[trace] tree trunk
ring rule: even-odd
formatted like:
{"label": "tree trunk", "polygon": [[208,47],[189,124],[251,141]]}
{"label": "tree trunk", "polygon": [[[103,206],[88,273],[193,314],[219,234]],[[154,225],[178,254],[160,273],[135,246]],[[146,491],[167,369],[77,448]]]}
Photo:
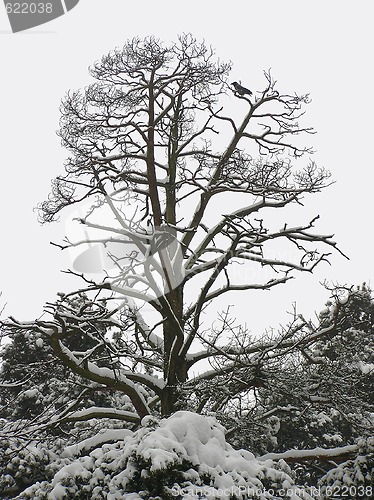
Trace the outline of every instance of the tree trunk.
{"label": "tree trunk", "polygon": [[161,397],[161,412],[163,416],[170,415],[178,409],[184,408],[183,402],[180,398],[179,385],[187,380],[187,363],[179,354],[184,342],[182,313],[183,311],[183,291],[182,287],[177,287],[165,296],[171,308],[173,314],[166,319],[164,323],[164,345],[165,349],[164,360],[164,377],[166,384]]}

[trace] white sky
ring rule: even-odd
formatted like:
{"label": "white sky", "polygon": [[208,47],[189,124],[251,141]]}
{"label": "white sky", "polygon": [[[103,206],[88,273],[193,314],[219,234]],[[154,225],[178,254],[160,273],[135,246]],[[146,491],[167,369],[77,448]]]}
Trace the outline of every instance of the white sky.
{"label": "white sky", "polygon": [[350,258],[349,263],[337,254],[331,257],[332,267],[322,264],[318,271],[271,292],[252,292],[238,298],[242,316],[257,329],[287,320],[285,312],[295,300],[300,312],[310,315],[321,309],[328,296],[317,283],[325,278],[347,284],[373,283],[372,186],[373,178],[372,129],[373,103],[373,9],[371,0],[361,2],[280,0],[257,1],[243,0],[228,2],[213,0],[180,2],[145,0],[138,2],[119,0],[80,0],[78,6],[61,18],[24,33],[12,34],[4,8],[0,5],[1,108],[0,131],[2,180],[0,202],[2,244],[1,248],[0,271],[2,296],[0,304],[8,303],[4,314],[27,320],[40,316],[45,301],[54,301],[56,291],[73,289],[72,281],[59,272],[70,265],[69,257],[48,243],[62,240],[64,227],[58,223],[41,227],[32,208],[47,197],[51,179],[62,172],[62,163],[67,154],[61,147],[57,135],[60,100],[66,91],[87,85],[89,81],[87,67],[100,57],[134,36],[154,35],[166,41],[175,40],[177,33],[188,32],[212,45],[221,59],[233,61],[232,80],[240,80],[247,87],[260,91],[263,70],[270,68],[282,91],[303,93],[310,92],[313,101],[307,112],[307,121],[319,133],[309,138],[317,153],[313,158],[331,171],[337,184],[310,198],[305,208],[305,223],[316,214],[322,215],[317,232],[333,232],[340,247]]}

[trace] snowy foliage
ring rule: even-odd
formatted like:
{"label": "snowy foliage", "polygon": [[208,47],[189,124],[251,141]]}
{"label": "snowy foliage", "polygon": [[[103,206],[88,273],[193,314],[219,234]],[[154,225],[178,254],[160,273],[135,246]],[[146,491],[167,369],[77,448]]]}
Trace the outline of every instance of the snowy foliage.
{"label": "snowy foliage", "polygon": [[[119,431],[112,437],[110,431],[95,439],[87,440],[81,445],[67,447],[50,467],[49,479],[40,481],[27,488],[15,498],[40,500],[44,499],[57,500],[78,498],[118,500],[122,499],[131,500],[155,499],[164,500],[175,498],[194,500],[205,498],[244,499],[252,498],[262,500],[274,498],[272,491],[285,489],[289,493],[276,498],[290,498],[294,500],[311,498],[306,494],[298,497],[291,472],[285,463],[275,465],[272,461],[260,462],[249,451],[233,449],[226,441],[223,427],[212,417],[206,417],[189,412],[178,412],[169,418],[160,420],[150,417],[143,419],[141,427],[136,432]],[[109,439],[115,437],[115,444],[102,444],[102,439]]]}
{"label": "snowy foliage", "polygon": [[[265,384],[256,390],[256,401],[249,400],[246,407],[243,397],[238,405],[231,404],[224,413],[216,414],[230,431],[229,441],[236,446],[248,448],[260,455],[276,452],[281,453],[291,449],[307,450],[321,447],[327,450],[354,444],[374,435],[374,403],[373,394],[374,372],[370,369],[374,360],[374,309],[371,291],[364,285],[355,289],[334,289],[334,295],[345,293],[344,306],[337,309],[336,302],[329,302],[319,317],[323,326],[328,327],[335,322],[336,326],[331,334],[321,339],[299,353],[291,353],[282,357],[278,363],[273,363],[266,372]],[[295,465],[299,481],[317,486],[319,478],[332,466],[327,462],[318,460]]]}
{"label": "snowy foliage", "polygon": [[336,467],[332,469],[320,480],[319,484],[322,494],[328,495],[329,492],[334,491],[343,493],[344,491],[348,492],[344,496],[351,498],[371,498],[374,494],[374,438],[370,438],[366,440],[362,439],[359,442],[359,453],[354,459],[343,462]]}
{"label": "snowy foliage", "polygon": [[0,423],[0,498],[13,498],[18,492],[23,490],[27,486],[50,476],[53,470],[53,465],[62,449],[60,440],[56,440],[44,443],[34,441],[27,443],[21,440],[3,438],[2,433],[2,426],[3,422]]}
{"label": "snowy foliage", "polygon": [[[91,409],[95,410],[96,417],[100,410],[122,407],[122,414],[129,405],[129,401],[118,393],[110,392],[103,387],[85,380],[73,372],[59,360],[54,357],[53,352],[48,343],[40,345],[42,340],[39,334],[31,332],[22,332],[12,336],[12,341],[6,344],[0,352],[0,418],[8,419],[13,422],[17,422],[18,431],[29,426],[39,429],[45,425],[49,426],[55,421],[55,433],[59,433],[59,428],[65,431],[71,428],[67,414],[72,421],[78,420],[79,414],[84,421],[83,410]],[[70,346],[77,348],[82,341],[79,337],[73,337],[70,342]]]}

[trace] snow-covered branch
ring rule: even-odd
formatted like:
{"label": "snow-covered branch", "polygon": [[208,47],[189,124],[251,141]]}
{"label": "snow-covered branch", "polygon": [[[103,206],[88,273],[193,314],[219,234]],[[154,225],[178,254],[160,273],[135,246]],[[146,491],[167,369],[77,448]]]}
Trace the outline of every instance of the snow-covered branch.
{"label": "snow-covered branch", "polygon": [[315,460],[320,461],[343,461],[354,457],[359,448],[357,445],[347,445],[347,446],[328,449],[318,447],[310,450],[291,450],[281,453],[268,453],[257,458],[261,461],[272,460],[274,461],[283,460],[287,462],[302,462]]}

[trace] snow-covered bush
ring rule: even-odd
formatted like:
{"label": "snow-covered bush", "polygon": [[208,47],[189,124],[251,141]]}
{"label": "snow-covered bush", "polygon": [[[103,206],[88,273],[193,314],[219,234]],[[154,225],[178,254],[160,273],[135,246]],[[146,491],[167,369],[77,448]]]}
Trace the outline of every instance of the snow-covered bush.
{"label": "snow-covered bush", "polygon": [[319,482],[320,490],[322,494],[322,498],[326,498],[330,496],[341,496],[353,499],[372,498],[374,494],[374,437],[368,439],[359,441],[359,454],[353,459],[340,464],[336,467],[330,470]]}
{"label": "snow-covered bush", "polygon": [[123,422],[107,419],[92,419],[87,422],[76,422],[70,429],[69,433],[63,433],[59,435],[44,433],[36,434],[29,440],[27,432],[29,428],[29,422],[20,420],[14,422],[0,419],[0,498],[12,499],[27,487],[39,483],[48,484],[60,468],[71,462],[72,451],[66,455],[65,450],[74,450],[74,456],[90,451],[102,443],[115,441],[127,435],[124,426]]}
{"label": "snow-covered bush", "polygon": [[[256,390],[256,399],[252,398],[245,408],[245,400],[240,399],[240,406],[231,404],[223,414],[217,413],[217,417],[230,432],[229,437],[230,444],[252,450],[255,454],[282,453],[292,449],[307,450],[318,448],[328,449],[353,445],[359,439],[371,437],[373,431],[374,411],[373,385],[374,381],[374,303],[372,291],[365,284],[357,288],[337,287],[332,294],[339,296],[340,300],[329,301],[318,317],[323,328],[334,326],[334,331],[320,337],[300,353],[281,356],[270,365],[265,383]],[[318,481],[333,467],[330,461],[316,459],[293,465],[299,483],[317,487]]]}
{"label": "snow-covered bush", "polygon": [[140,428],[134,432],[126,430],[107,431],[82,443],[67,447],[56,462],[53,479],[38,482],[27,488],[15,498],[39,500],[85,499],[132,500],[168,500],[174,498],[193,500],[204,499],[254,499],[258,500],[280,498],[296,500],[311,498],[306,493],[297,495],[289,467],[284,462],[276,465],[271,461],[259,462],[250,451],[233,449],[225,440],[224,428],[213,418],[181,410],[168,418],[159,421],[152,417],[145,417]]}
{"label": "snow-covered bush", "polygon": [[[19,439],[5,439],[1,436],[0,443],[0,498],[13,498],[21,490],[28,486],[33,484],[38,481],[52,479],[54,472],[52,465],[58,458],[58,452],[61,452],[60,440],[57,440],[53,443],[29,442]],[[0,422],[0,435],[2,427]]]}

